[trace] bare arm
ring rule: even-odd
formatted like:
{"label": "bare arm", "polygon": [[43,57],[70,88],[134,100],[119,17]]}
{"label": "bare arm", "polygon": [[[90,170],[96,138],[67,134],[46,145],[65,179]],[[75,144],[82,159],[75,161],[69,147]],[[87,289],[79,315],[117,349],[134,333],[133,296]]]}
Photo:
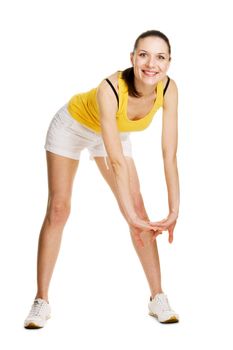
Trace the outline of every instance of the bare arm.
{"label": "bare arm", "polygon": [[129,225],[135,225],[142,228],[150,230],[153,227],[143,220],[139,218],[135,210],[133,199],[130,189],[130,183],[127,165],[123,152],[116,121],[117,104],[116,99],[109,87],[107,82],[103,81],[98,87],[97,98],[99,110],[102,135],[105,146],[110,162],[112,166],[115,178],[117,190],[117,195],[119,199],[120,207],[122,208],[123,214]]}
{"label": "bare arm", "polygon": [[162,137],[162,149],[164,165],[165,176],[168,194],[168,198],[169,214],[166,219],[153,223],[162,230],[168,230],[169,234],[169,242],[172,243],[173,239],[173,232],[175,227],[179,212],[179,203],[180,199],[179,180],[176,153],[177,152],[178,136],[178,91],[175,83],[171,78],[170,84],[165,95],[164,101],[163,114]]}
{"label": "bare arm", "polygon": [[163,115],[162,136],[162,149],[164,165],[165,177],[167,186],[169,211],[171,213],[175,213],[178,217],[179,209],[180,194],[179,187],[179,180],[177,164],[177,156],[176,158],[178,139],[178,90],[174,80],[170,80],[170,85],[168,89],[164,99]]}

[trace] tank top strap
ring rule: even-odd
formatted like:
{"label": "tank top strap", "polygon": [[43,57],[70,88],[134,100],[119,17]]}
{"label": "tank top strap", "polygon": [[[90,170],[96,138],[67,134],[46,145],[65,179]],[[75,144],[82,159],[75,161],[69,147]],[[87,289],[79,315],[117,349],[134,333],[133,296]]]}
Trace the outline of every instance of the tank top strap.
{"label": "tank top strap", "polygon": [[117,93],[113,85],[109,79],[107,78],[105,79],[111,87],[115,95],[117,100],[118,106],[119,108],[119,98]]}
{"label": "tank top strap", "polygon": [[168,77],[167,75],[168,79],[166,85],[163,92],[163,96],[164,96],[169,85],[170,79],[169,75]]}

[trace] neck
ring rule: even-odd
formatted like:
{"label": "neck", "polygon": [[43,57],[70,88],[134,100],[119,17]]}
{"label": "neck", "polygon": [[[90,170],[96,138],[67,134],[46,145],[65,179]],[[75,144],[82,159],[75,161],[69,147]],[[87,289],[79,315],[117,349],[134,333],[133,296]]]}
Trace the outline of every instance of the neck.
{"label": "neck", "polygon": [[154,95],[157,84],[155,85],[151,85],[145,84],[140,81],[135,77],[134,83],[135,83],[136,90],[141,94],[141,97],[149,97],[153,95]]}

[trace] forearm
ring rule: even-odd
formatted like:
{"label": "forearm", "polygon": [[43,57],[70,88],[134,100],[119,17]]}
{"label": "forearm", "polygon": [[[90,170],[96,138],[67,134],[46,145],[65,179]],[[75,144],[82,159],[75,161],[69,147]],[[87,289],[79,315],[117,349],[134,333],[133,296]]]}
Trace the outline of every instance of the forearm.
{"label": "forearm", "polygon": [[176,157],[172,159],[164,159],[164,166],[165,176],[167,188],[168,196],[168,200],[169,212],[175,212],[178,217],[179,209],[180,199],[179,178],[177,165],[177,161]]}
{"label": "forearm", "polygon": [[[140,219],[147,221],[149,221],[149,217],[147,213],[145,208],[143,199],[141,195],[139,197],[135,198],[132,196],[134,208],[137,215]],[[127,218],[121,203],[121,200],[119,199],[119,195],[117,191],[115,190],[116,186],[115,185],[113,192],[117,201],[119,208],[122,214],[126,220],[127,222]]]}
{"label": "forearm", "polygon": [[139,217],[144,220],[148,221],[150,220],[145,208],[143,199],[141,195],[139,196],[141,197],[137,199],[135,209],[136,207],[136,212]]}
{"label": "forearm", "polygon": [[123,158],[121,162],[114,163],[113,161],[112,166],[115,178],[116,190],[116,195],[120,209],[127,222],[130,224],[133,222],[134,218],[138,216],[134,204],[132,195],[130,191],[130,186],[128,170],[127,165],[124,159]]}

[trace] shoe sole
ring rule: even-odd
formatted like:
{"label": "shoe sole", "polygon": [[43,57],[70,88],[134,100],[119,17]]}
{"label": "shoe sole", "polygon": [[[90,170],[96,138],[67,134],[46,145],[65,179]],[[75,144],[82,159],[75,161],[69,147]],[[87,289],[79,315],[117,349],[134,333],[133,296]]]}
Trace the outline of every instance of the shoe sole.
{"label": "shoe sole", "polygon": [[159,321],[158,316],[155,314],[151,312],[149,312],[149,315],[156,318],[160,323],[166,324],[171,323],[176,323],[180,321],[174,316],[171,316],[168,320],[164,321]]}
{"label": "shoe sole", "polygon": [[24,326],[24,328],[29,329],[36,329],[43,328],[43,326],[38,326],[37,324],[30,322],[32,323],[30,323],[26,326]]}
{"label": "shoe sole", "polygon": [[[35,323],[34,322],[30,322],[27,326],[24,326],[24,328],[29,329],[39,329],[45,327],[43,326],[39,326]],[[45,319],[47,320],[51,318],[51,316],[49,316]]]}

